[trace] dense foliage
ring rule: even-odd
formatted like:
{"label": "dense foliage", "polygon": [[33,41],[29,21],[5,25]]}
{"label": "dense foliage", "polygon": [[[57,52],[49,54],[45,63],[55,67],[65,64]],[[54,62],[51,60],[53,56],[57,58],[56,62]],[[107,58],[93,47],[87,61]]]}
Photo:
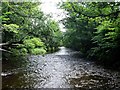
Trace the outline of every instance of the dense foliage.
{"label": "dense foliage", "polygon": [[10,51],[15,55],[24,55],[28,53],[33,54],[44,54],[47,52],[55,51],[58,47],[60,44],[60,40],[61,40],[59,36],[57,37],[58,33],[59,35],[63,34],[60,32],[59,25],[54,20],[50,19],[50,17],[46,15],[46,17],[40,9],[40,3],[24,2],[2,2],[2,4],[0,8],[2,9],[2,15],[0,16],[1,26],[0,28],[2,29],[2,41],[3,51]]}
{"label": "dense foliage", "polygon": [[119,56],[120,50],[120,3],[118,2],[89,2],[84,3],[72,2],[64,2],[61,6],[61,8],[65,9],[67,12],[67,16],[63,21],[63,23],[68,30],[67,31],[65,34],[64,40],[64,44],[68,47],[78,50],[82,52],[89,58],[91,58],[99,61],[106,65],[111,65],[116,67],[120,65],[120,54]]}

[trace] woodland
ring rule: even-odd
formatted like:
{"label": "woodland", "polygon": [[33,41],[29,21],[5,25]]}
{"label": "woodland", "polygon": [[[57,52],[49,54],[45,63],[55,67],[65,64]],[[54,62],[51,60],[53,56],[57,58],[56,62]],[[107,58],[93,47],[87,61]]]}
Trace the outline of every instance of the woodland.
{"label": "woodland", "polygon": [[48,53],[55,52],[60,46],[64,46],[68,48],[82,52],[84,56],[90,60],[93,60],[99,63],[101,63],[105,65],[115,67],[119,67],[120,63],[120,53],[119,55],[120,49],[120,2],[66,2],[62,2],[59,6],[59,8],[64,9],[67,13],[66,17],[62,20],[61,21],[67,30],[64,32],[61,31],[58,22],[52,19],[50,15],[45,15],[41,10],[39,7],[41,3],[23,2],[2,2],[2,6],[1,4],[0,9],[2,11],[2,15],[0,17],[0,26],[2,35],[0,39],[1,39],[2,43],[0,45],[2,48],[0,49],[3,53],[3,59],[5,57],[4,53],[10,53],[15,56],[20,55],[34,54],[35,55],[41,54],[42,55]]}

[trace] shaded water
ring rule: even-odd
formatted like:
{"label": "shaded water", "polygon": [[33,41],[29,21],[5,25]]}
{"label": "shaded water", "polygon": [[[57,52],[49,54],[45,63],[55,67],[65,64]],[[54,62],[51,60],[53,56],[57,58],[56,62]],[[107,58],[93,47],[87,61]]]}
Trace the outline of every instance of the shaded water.
{"label": "shaded water", "polygon": [[[29,58],[11,58],[13,59],[17,62],[19,62],[18,64],[14,64],[14,62],[11,62],[11,64],[5,63],[3,63],[3,67],[2,78],[3,88],[74,88],[87,89],[87,90],[90,89],[109,90],[113,90],[120,89],[120,72],[109,70],[97,65],[93,62],[88,61],[83,59],[84,58],[77,57],[79,56],[79,52],[68,49],[64,47],[60,47],[60,50],[57,52],[50,54],[46,54],[45,56],[37,55],[32,55],[27,57]],[[23,61],[25,62],[20,62]]]}

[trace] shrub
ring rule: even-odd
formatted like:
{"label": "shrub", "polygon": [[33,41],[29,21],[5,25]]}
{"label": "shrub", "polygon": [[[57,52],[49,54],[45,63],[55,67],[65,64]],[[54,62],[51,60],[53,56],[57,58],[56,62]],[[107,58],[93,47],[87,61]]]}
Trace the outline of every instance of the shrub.
{"label": "shrub", "polygon": [[28,52],[26,48],[24,48],[20,49],[21,56],[22,55],[27,55]]}
{"label": "shrub", "polygon": [[12,55],[16,56],[19,55],[19,50],[17,49],[11,49]]}
{"label": "shrub", "polygon": [[40,54],[45,54],[46,52],[47,51],[42,48],[36,48],[34,49],[30,49],[30,53],[35,55]]}
{"label": "shrub", "polygon": [[30,40],[35,44],[36,47],[43,47],[44,45],[44,43],[38,38],[34,38]]}
{"label": "shrub", "polygon": [[31,49],[35,48],[35,44],[31,41],[33,40],[28,39],[23,42],[25,46],[27,49]]}
{"label": "shrub", "polygon": [[16,56],[21,55],[27,55],[28,52],[26,48],[23,48],[19,49],[12,49],[11,52],[12,50],[12,55]]}
{"label": "shrub", "polygon": [[17,49],[25,48],[25,45],[23,44],[19,44],[17,47]]}

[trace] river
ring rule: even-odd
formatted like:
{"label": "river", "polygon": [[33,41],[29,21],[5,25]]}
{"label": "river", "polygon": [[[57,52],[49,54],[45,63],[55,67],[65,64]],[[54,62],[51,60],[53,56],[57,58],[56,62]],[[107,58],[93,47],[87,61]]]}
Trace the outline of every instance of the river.
{"label": "river", "polygon": [[[30,55],[23,59],[15,57],[13,58],[9,58],[8,61],[9,62],[3,62],[2,79],[2,87],[5,88],[79,88],[82,90],[94,89],[97,90],[120,90],[120,72],[103,68],[102,66],[97,65],[93,62],[88,60],[86,60],[81,57],[79,57],[79,52],[75,51],[72,50],[64,47],[60,47],[60,50],[54,53],[43,55],[45,56],[39,55]],[[15,62],[9,61],[9,60],[10,59],[11,59]],[[15,61],[12,59],[16,59]],[[25,58],[25,62],[24,60]]]}

